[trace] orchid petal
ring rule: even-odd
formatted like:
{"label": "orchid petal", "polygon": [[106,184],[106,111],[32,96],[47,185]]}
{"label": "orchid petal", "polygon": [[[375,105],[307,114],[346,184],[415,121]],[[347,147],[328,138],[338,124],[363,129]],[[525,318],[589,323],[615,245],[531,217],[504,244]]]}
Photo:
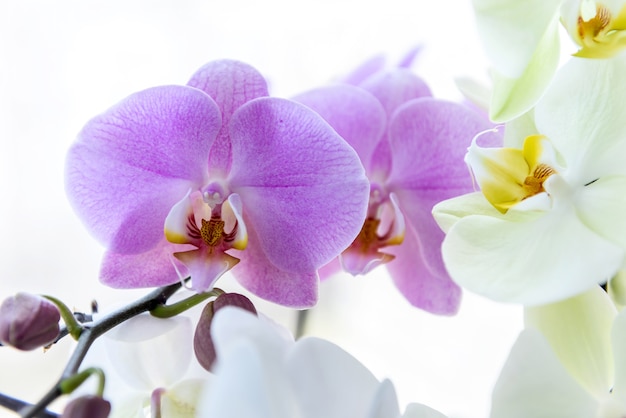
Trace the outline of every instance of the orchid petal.
{"label": "orchid petal", "polygon": [[363,89],[347,85],[336,85],[317,89],[299,95],[292,99],[311,108],[335,129],[339,135],[343,138],[356,150],[367,172],[375,149],[385,132],[387,119],[386,114],[379,101],[373,96]]}
{"label": "orchid petal", "polygon": [[594,417],[599,403],[579,385],[566,371],[544,338],[536,329],[525,329],[520,335],[514,345],[495,385],[492,398],[491,418],[525,418],[532,417],[555,418],[585,418]]}
{"label": "orchid petal", "polygon": [[339,347],[327,341],[316,338],[308,337],[298,341],[287,357],[286,362],[288,376],[296,398],[301,406],[302,418],[344,418],[350,416],[362,417],[366,416],[368,405],[367,400],[372,399],[376,392],[379,383],[372,373],[353,357]]}
{"label": "orchid petal", "polygon": [[446,416],[440,412],[434,409],[422,404],[414,403],[410,403],[407,407],[404,413],[401,418],[446,418]]}
{"label": "orchid petal", "polygon": [[267,364],[281,364],[287,352],[294,343],[293,336],[284,328],[273,322],[268,317],[258,316],[241,308],[232,306],[226,306],[215,311],[210,331],[215,346],[217,362],[221,362],[220,357],[227,355],[240,340],[248,340],[253,341],[256,348]]}
{"label": "orchid petal", "polygon": [[612,341],[612,347],[614,355],[615,365],[615,380],[613,388],[613,396],[623,401],[626,397],[626,310],[622,310],[616,317],[614,321],[611,335]]}
{"label": "orchid petal", "polygon": [[228,127],[233,113],[246,102],[259,97],[268,96],[267,83],[261,74],[255,69],[247,64],[232,60],[221,60],[208,63],[194,73],[187,85],[200,89],[213,98],[219,107],[222,117],[222,127],[210,152],[208,163],[212,174],[223,175],[229,171],[232,158]]}
{"label": "orchid petal", "polygon": [[280,369],[274,369],[272,364],[267,364],[266,359],[250,341],[238,340],[224,355],[215,370],[215,374],[211,384],[200,397],[197,416],[228,418],[252,417],[259,418],[285,418],[298,416],[297,405],[292,401],[291,390],[287,381],[282,377]]}
{"label": "orchid petal", "polygon": [[186,266],[191,277],[191,287],[199,293],[205,292],[211,290],[216,281],[224,274],[235,266],[240,260],[222,251],[210,251],[206,248],[194,250],[181,252],[176,252],[172,255]]}
{"label": "orchid petal", "polygon": [[568,172],[580,177],[567,180],[584,185],[608,174],[626,174],[626,166],[623,162],[623,157],[626,153],[626,124],[626,108],[623,104],[623,97],[626,97],[626,84],[620,81],[626,73],[626,55],[607,60],[572,59],[560,69],[558,75],[535,110],[536,125],[540,132],[548,137],[567,163]]}
{"label": "orchid petal", "polygon": [[379,385],[372,400],[372,402],[369,408],[366,418],[381,418],[400,417],[400,412],[396,392],[392,382],[386,378]]}
{"label": "orchid petal", "polygon": [[614,176],[612,177],[603,177],[583,188],[579,192],[577,196],[576,205],[578,213],[581,219],[589,228],[613,243],[626,250],[626,234],[622,231],[626,231],[626,220],[624,216],[626,209],[626,177],[620,176]]}
{"label": "orchid petal", "polygon": [[[558,65],[559,57],[559,44],[558,21],[554,19],[546,31],[526,68],[520,76],[515,78],[504,75],[496,71],[493,72],[494,85],[489,117],[496,122],[502,122],[511,120],[523,114],[533,107],[542,96],[553,77]],[[524,3],[524,8],[528,6]],[[508,47],[512,50],[517,49]]]}
{"label": "orchid petal", "polygon": [[171,257],[171,253],[185,249],[191,249],[195,247],[175,245],[163,238],[151,249],[139,254],[122,254],[111,251],[105,252],[100,271],[100,279],[103,284],[115,288],[133,288],[162,286],[172,284],[180,280]]}
{"label": "orchid petal", "polygon": [[[390,124],[389,135],[394,165],[387,184],[389,189],[397,195],[400,208],[403,212],[407,222],[412,224],[418,235],[421,257],[435,275],[447,277],[441,258],[440,247],[443,236],[430,213],[434,205],[442,200],[472,191],[472,180],[464,160],[465,153],[474,135],[489,128],[488,122],[466,107],[453,103],[427,98],[410,101],[402,106],[395,115]],[[484,134],[483,141],[490,143],[501,142],[500,136],[495,134]]]}
{"label": "orchid petal", "polygon": [[232,193],[224,203],[222,209],[222,214],[225,225],[225,230],[231,232],[236,226],[236,232],[230,245],[233,249],[242,250],[247,247],[248,239],[247,228],[243,218],[243,207],[239,195]]}
{"label": "orchid petal", "polygon": [[323,266],[318,269],[318,273],[320,281],[323,281],[330,277],[343,271],[343,269],[339,257],[336,257],[327,264]]}
{"label": "orchid petal", "polygon": [[383,54],[378,54],[369,59],[363,63],[351,72],[341,80],[345,83],[356,86],[360,84],[372,75],[384,69],[385,67],[386,59]]}
{"label": "orchid petal", "polygon": [[613,356],[611,350],[610,336],[616,311],[606,292],[597,285],[589,291],[569,299],[555,303],[525,309],[525,327],[533,327],[541,331],[564,367],[568,370],[569,374],[577,380],[580,385],[597,397],[606,395],[613,383]]}
{"label": "orchid petal", "polygon": [[496,70],[505,76],[512,78],[519,78],[527,67],[546,32],[550,28],[556,32],[556,27],[552,26],[557,19],[559,7],[563,0],[529,0],[522,2],[511,0],[473,0],[478,32],[484,45],[486,53]]}
{"label": "orchid petal", "polygon": [[[184,244],[193,244],[198,241],[189,236],[188,225],[189,219],[194,219],[194,210],[190,196],[190,191],[181,200],[172,207],[165,220],[164,225],[164,231],[166,239],[171,243]],[[210,212],[208,217],[200,218],[202,219],[210,219]]]}
{"label": "orchid petal", "polygon": [[366,275],[378,266],[386,264],[393,260],[395,256],[378,251],[366,252],[356,250],[354,251],[345,251],[339,257],[343,270],[353,275]]}
{"label": "orchid petal", "polygon": [[470,145],[474,136],[481,133],[481,143],[486,146],[496,146],[502,144],[501,134],[489,130],[492,126],[475,112],[462,105],[437,99],[424,98],[407,102],[396,113],[390,123],[389,136],[393,159],[393,169],[388,180],[388,186],[394,190],[403,189],[420,190],[420,193],[434,190],[431,195],[439,201],[472,190],[472,180],[464,160],[467,149]]}
{"label": "orchid petal", "polygon": [[201,184],[206,174],[206,160],[209,150],[220,127],[219,110],[211,98],[198,90],[182,86],[168,86],[149,89],[130,96],[104,113],[88,122],[69,152],[66,163],[66,187],[70,202],[80,217],[85,220],[90,232],[113,252],[136,253],[148,250],[158,243],[163,233],[163,223],[169,210],[193,185]]}
{"label": "orchid petal", "polygon": [[275,265],[267,256],[262,247],[256,231],[252,226],[251,222],[247,223],[251,225],[248,229],[248,246],[245,251],[234,254],[241,260],[232,273],[241,285],[256,295],[270,301],[294,308],[305,308],[312,307],[318,301],[318,284],[319,280],[315,270],[300,272],[287,271]]}
{"label": "orchid petal", "polygon": [[475,192],[446,200],[439,203],[434,206],[432,212],[434,218],[441,229],[447,234],[453,225],[461,219],[471,215],[483,215],[497,218],[506,219],[505,215],[495,209],[486,199],[482,192]]}
{"label": "orchid petal", "polygon": [[365,217],[369,195],[369,183],[356,153],[322,118],[304,106],[288,100],[272,98],[260,98],[247,103],[234,114],[230,124],[233,149],[233,163],[229,181],[232,191],[239,194],[246,211],[247,226],[254,225],[264,254],[278,269],[298,273],[313,271],[328,262],[351,243],[360,230]]}
{"label": "orchid petal", "polygon": [[440,275],[432,271],[421,256],[424,252],[421,247],[423,239],[417,235],[423,231],[417,232],[412,225],[407,225],[407,228],[404,241],[401,245],[388,247],[385,250],[395,256],[394,260],[387,264],[387,268],[396,286],[407,300],[414,306],[429,312],[442,315],[454,315],[458,310],[461,298],[461,289],[451,280],[446,272]]}
{"label": "orchid petal", "polygon": [[361,84],[361,87],[373,94],[381,103],[387,114],[389,119],[398,107],[403,104],[412,99],[433,96],[427,84],[410,70],[406,68],[398,68],[388,71],[380,72],[370,77]]}
{"label": "orchid petal", "polygon": [[167,319],[157,318],[147,314],[143,314],[130,319],[107,333],[105,340],[107,353],[113,365],[120,366],[115,368],[119,375],[123,377],[125,382],[138,389],[150,391],[157,387],[166,387],[180,380],[185,373],[192,355],[191,339],[192,333],[191,321],[187,318],[179,316]]}
{"label": "orchid petal", "polygon": [[623,260],[623,250],[595,234],[584,225],[569,205],[543,213],[509,210],[506,219],[479,215],[471,215],[457,221],[449,230],[442,247],[444,262],[454,281],[469,290],[499,301],[534,305],[556,301],[575,295],[609,279],[621,267]]}
{"label": "orchid petal", "polygon": [[205,379],[188,379],[180,382],[165,391],[161,399],[161,417],[191,418],[197,417],[196,412],[196,406],[201,398],[201,393],[205,384]]}

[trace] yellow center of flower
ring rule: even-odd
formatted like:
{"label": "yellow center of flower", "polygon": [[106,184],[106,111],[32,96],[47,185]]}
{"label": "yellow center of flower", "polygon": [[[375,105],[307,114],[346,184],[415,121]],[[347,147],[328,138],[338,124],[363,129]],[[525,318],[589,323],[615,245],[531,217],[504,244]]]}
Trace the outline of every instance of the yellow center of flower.
{"label": "yellow center of flower", "polygon": [[220,241],[224,235],[224,230],[225,222],[220,219],[213,218],[207,222],[205,219],[201,219],[202,227],[201,225],[200,234],[202,239],[207,245],[211,247],[215,247]]}
{"label": "yellow center of flower", "polygon": [[596,6],[596,14],[586,21],[582,16],[578,16],[577,27],[577,37],[576,41],[583,47],[574,55],[589,58],[609,58],[617,54],[626,47],[626,6],[624,6],[617,16],[613,16],[610,10],[605,6],[598,3]]}
{"label": "yellow center of flower", "polygon": [[533,170],[532,174],[526,177],[523,184],[523,188],[526,193],[526,198],[535,195],[544,191],[543,184],[548,177],[556,172],[553,168],[545,164],[538,164],[536,168]]}
{"label": "yellow center of flower", "polygon": [[371,245],[378,242],[380,237],[377,234],[377,230],[380,224],[380,220],[372,217],[368,217],[364,222],[363,226],[356,239],[359,244],[361,244],[359,248],[364,252],[368,252]]}
{"label": "yellow center of flower", "polygon": [[512,207],[521,201],[545,191],[544,182],[557,171],[545,161],[551,149],[549,142],[544,136],[534,135],[526,138],[523,145],[523,149],[507,148],[481,148],[474,144],[470,149],[466,158],[472,169],[475,178],[487,200],[501,213],[505,213]]}

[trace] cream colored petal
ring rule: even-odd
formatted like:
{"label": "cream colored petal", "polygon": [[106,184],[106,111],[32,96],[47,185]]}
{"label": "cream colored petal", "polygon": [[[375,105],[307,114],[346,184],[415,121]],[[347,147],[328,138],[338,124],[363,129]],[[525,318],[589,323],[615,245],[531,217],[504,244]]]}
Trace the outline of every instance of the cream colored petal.
{"label": "cream colored petal", "polygon": [[564,299],[585,291],[609,278],[622,266],[622,250],[594,233],[582,224],[570,206],[557,210],[553,210],[545,214],[528,212],[514,215],[528,217],[523,221],[510,221],[506,219],[481,215],[470,215],[459,220],[450,228],[442,246],[444,262],[453,280],[466,289],[498,301],[536,305]]}
{"label": "cream colored petal", "polygon": [[533,329],[526,329],[520,335],[515,343],[495,385],[492,398],[491,418],[594,418],[599,403],[579,385],[567,372],[561,364],[548,343],[538,331]]}
{"label": "cream colored petal", "polygon": [[561,0],[528,0],[524,1],[510,0],[473,0],[478,31],[488,56],[497,71],[505,76],[512,78],[520,77],[529,64],[547,29],[556,30],[552,24],[557,18],[557,13]]}
{"label": "cream colored petal", "polygon": [[550,344],[560,361],[572,376],[588,391],[598,398],[607,394],[613,383],[613,357],[610,340],[611,329],[617,311],[605,291],[597,286],[587,292],[560,302],[525,309],[525,323],[527,327],[532,327],[539,330]]}
{"label": "cream colored petal", "polygon": [[[542,96],[553,77],[559,61],[559,48],[558,23],[555,18],[546,31],[527,66],[519,77],[511,77],[495,71],[493,75],[494,85],[489,117],[496,122],[505,122],[513,119],[523,114],[532,108]],[[513,48],[518,48],[516,44]],[[520,2],[521,5],[526,3]]]}

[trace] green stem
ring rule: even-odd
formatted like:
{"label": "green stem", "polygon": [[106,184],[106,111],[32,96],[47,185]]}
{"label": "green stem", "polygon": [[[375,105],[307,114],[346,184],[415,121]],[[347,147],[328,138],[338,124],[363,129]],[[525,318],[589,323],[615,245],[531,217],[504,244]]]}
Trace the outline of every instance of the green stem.
{"label": "green stem", "polygon": [[70,377],[65,379],[60,382],[59,386],[61,390],[62,394],[70,394],[81,385],[88,378],[93,375],[96,375],[98,379],[98,386],[96,394],[101,397],[103,396],[105,383],[105,375],[102,369],[93,367],[90,367]]}
{"label": "green stem", "polygon": [[157,306],[165,304],[170,297],[180,289],[182,283],[178,283],[171,285],[162,287],[157,289],[140,299],[110,314],[95,322],[89,327],[84,328],[79,338],[75,349],[63,372],[61,377],[58,381],[40,401],[35,404],[20,409],[19,413],[22,418],[32,418],[36,416],[58,397],[62,395],[61,385],[63,381],[77,374],[78,370],[92,343],[101,335],[127,320],[140,314],[155,309]]}
{"label": "green stem", "polygon": [[215,288],[210,291],[202,293],[195,294],[178,302],[168,305],[163,304],[156,307],[150,311],[150,314],[159,318],[169,318],[177,315],[193,307],[211,297],[216,297],[225,293],[222,289]]}
{"label": "green stem", "polygon": [[56,298],[51,296],[45,295],[41,296],[49,300],[56,305],[60,312],[62,318],[70,335],[76,340],[78,340],[84,328],[82,324],[78,322],[73,313],[63,302]]}

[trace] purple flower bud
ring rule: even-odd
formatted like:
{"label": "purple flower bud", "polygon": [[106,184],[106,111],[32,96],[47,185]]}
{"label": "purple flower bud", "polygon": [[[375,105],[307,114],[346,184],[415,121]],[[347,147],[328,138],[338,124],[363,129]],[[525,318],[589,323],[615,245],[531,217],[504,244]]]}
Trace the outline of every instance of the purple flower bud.
{"label": "purple flower bud", "polygon": [[219,296],[213,301],[208,303],[203,310],[196,328],[194,339],[194,349],[196,357],[201,366],[207,370],[210,371],[213,364],[216,358],[215,348],[211,336],[211,325],[214,313],[218,310],[226,306],[234,306],[248,311],[256,315],[257,311],[251,301],[246,297],[240,294],[234,293],[226,293]]}
{"label": "purple flower bud", "polygon": [[91,395],[87,395],[74,399],[67,404],[60,418],[106,418],[109,416],[111,409],[111,403],[99,396]]}
{"label": "purple flower bud", "polygon": [[59,326],[60,314],[58,309],[53,303],[42,297],[35,295],[21,292],[12,297],[5,299],[0,308],[0,341],[5,345],[9,345],[21,350],[30,350],[50,344],[59,336],[60,330]]}

